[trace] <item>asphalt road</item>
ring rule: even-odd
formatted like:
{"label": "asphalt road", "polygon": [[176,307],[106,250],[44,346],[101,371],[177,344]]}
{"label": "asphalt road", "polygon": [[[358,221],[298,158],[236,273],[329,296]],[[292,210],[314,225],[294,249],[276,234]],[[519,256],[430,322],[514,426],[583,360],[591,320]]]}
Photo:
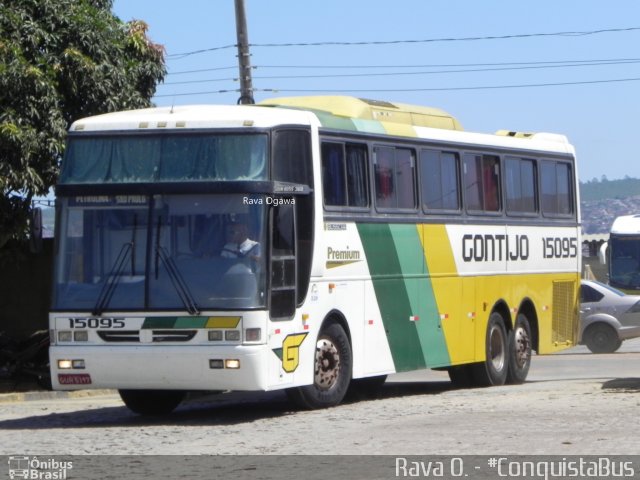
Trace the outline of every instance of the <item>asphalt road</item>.
{"label": "asphalt road", "polygon": [[[535,356],[533,359],[527,381],[532,382],[557,380],[598,379],[640,377],[640,338],[624,341],[619,350],[612,354],[593,354],[584,346],[578,346],[553,355]],[[387,382],[428,381],[448,381],[448,373],[426,370],[392,375]]]}

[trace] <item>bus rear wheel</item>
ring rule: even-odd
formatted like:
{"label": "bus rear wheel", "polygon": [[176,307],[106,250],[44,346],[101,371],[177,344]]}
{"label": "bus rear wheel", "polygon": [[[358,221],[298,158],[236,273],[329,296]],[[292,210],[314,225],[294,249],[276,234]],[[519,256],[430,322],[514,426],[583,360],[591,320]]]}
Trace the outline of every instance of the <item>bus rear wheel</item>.
{"label": "bus rear wheel", "polygon": [[508,350],[506,329],[502,315],[498,312],[494,312],[490,315],[487,327],[485,345],[486,360],[483,362],[473,365],[473,375],[476,385],[481,386],[486,386],[503,385],[507,377],[509,361],[508,360]]}
{"label": "bus rear wheel", "polygon": [[342,401],[350,385],[352,368],[352,354],[349,340],[343,328],[337,323],[331,322],[321,330],[316,344],[314,368],[314,382],[310,385],[288,389],[287,394],[294,403],[303,408],[312,409],[325,408],[337,405]]}
{"label": "bus rear wheel", "polygon": [[184,398],[185,392],[181,391],[165,390],[118,390],[121,398],[127,407],[132,411],[140,415],[150,416],[155,415],[162,415],[170,413],[179,405]]}
{"label": "bus rear wheel", "polygon": [[525,381],[530,367],[532,350],[531,337],[531,330],[529,322],[527,318],[524,314],[518,314],[514,328],[509,334],[508,351],[509,364],[506,382],[510,384],[520,384]]}

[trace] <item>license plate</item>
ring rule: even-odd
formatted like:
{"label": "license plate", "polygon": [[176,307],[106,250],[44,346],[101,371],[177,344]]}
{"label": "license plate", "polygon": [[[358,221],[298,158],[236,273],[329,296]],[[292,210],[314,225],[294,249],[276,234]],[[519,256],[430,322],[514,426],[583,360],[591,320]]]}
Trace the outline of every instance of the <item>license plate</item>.
{"label": "license plate", "polygon": [[91,378],[89,374],[58,374],[58,380],[61,385],[87,385],[92,383]]}

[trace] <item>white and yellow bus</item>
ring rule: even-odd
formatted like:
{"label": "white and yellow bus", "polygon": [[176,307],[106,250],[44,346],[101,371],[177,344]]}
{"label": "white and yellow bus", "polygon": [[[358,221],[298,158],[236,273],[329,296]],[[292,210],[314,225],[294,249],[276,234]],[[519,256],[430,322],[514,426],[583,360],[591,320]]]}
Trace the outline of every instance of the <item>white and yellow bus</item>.
{"label": "white and yellow bus", "polygon": [[55,389],[116,388],[130,409],[146,415],[174,410],[187,391],[230,390],[259,391],[286,389],[290,397],[305,408],[322,408],[340,403],[350,385],[369,387],[382,383],[388,374],[426,368],[447,369],[453,382],[462,385],[495,385],[525,381],[533,350],[543,355],[576,344],[580,251],[577,177],[574,150],[563,135],[499,131],[496,135],[464,132],[457,120],[441,110],[346,97],[277,98],[254,106],[182,106],[113,113],[80,120],[72,124],[57,190],[56,254],[53,304],[50,316],[52,381]]}

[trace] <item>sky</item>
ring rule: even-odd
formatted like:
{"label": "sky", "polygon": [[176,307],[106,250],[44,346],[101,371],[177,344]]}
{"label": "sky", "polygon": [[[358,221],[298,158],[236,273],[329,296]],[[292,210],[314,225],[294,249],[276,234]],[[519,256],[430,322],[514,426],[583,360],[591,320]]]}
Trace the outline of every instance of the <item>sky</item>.
{"label": "sky", "polygon": [[[577,150],[579,180],[640,178],[640,150],[634,145],[638,135],[640,104],[640,3],[636,0],[541,0],[526,3],[497,0],[314,0],[245,0],[256,102],[278,96],[315,95],[345,95],[437,107],[455,116],[467,131],[491,133],[501,129],[565,134]],[[234,0],[114,0],[114,14],[124,21],[139,19],[149,24],[149,38],[165,46],[168,73],[152,101],[159,106],[209,103],[234,105],[239,97]]]}

